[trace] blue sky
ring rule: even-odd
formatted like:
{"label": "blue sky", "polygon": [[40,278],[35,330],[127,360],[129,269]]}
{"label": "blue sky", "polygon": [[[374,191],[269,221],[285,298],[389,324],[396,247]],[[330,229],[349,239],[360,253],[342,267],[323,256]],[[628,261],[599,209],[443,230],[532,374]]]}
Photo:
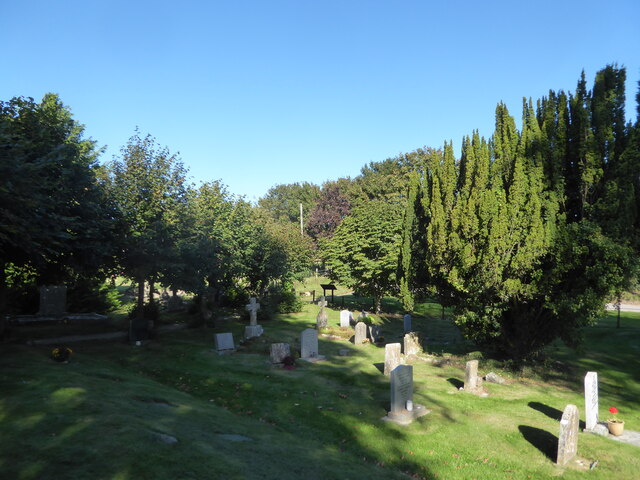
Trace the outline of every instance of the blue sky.
{"label": "blue sky", "polygon": [[425,146],[438,147],[451,138],[458,152],[461,138],[476,128],[486,137],[492,135],[494,106],[502,100],[519,121],[523,96],[538,98],[552,89],[573,91],[583,68],[590,85],[597,70],[613,62],[627,67],[627,117],[635,118],[635,96],[640,75],[640,4],[639,0],[471,1],[227,1],[66,0],[62,2],[0,0],[0,101],[16,96],[40,98],[47,92],[58,93],[91,138],[107,148],[102,160],[110,160],[133,134],[136,126],[181,157],[195,182],[221,179],[231,192],[255,201],[276,184],[308,181],[319,184],[328,179],[357,175],[363,165]]}

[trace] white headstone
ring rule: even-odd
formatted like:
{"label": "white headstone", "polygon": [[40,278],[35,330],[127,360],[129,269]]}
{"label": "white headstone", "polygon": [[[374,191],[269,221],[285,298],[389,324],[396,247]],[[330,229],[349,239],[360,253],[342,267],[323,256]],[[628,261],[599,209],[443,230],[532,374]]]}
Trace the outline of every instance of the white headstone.
{"label": "white headstone", "polygon": [[384,375],[390,375],[391,371],[401,364],[401,345],[402,344],[398,343],[385,344],[385,354],[384,371]]}
{"label": "white headstone", "polygon": [[599,407],[598,392],[598,379],[597,372],[587,372],[584,379],[585,397],[585,406],[586,430],[593,430],[598,423],[598,411]]}
{"label": "white headstone", "polygon": [[246,305],[246,311],[247,309],[250,313],[250,325],[257,325],[257,312],[260,308],[260,304],[257,301],[255,297],[251,297],[250,299],[250,303]]}
{"label": "white headstone", "polygon": [[236,350],[234,345],[232,333],[221,333],[215,335],[214,339],[215,343],[215,348],[218,354],[232,353]]}
{"label": "white headstone", "polygon": [[404,329],[405,333],[413,331],[412,330],[412,318],[410,314],[405,314],[403,318],[404,324]]}
{"label": "white headstone", "polygon": [[352,317],[351,311],[347,310],[342,310],[340,313],[340,326],[343,327],[350,327],[350,321]]}
{"label": "white headstone", "polygon": [[577,453],[578,430],[579,420],[579,415],[577,407],[570,404],[565,407],[560,423],[560,431],[558,440],[557,459],[557,464],[563,466],[567,464]]}
{"label": "white headstone", "polygon": [[355,327],[355,331],[354,342],[355,345],[362,345],[365,341],[367,337],[367,326],[366,324],[362,322],[358,322]]}

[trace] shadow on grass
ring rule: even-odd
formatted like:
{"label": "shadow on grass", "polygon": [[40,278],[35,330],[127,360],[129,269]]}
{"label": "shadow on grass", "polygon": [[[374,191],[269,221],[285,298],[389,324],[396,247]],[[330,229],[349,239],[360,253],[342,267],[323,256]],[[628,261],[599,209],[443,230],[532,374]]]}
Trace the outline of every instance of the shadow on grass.
{"label": "shadow on grass", "polygon": [[464,387],[464,382],[456,378],[448,378],[447,381],[457,389]]}
{"label": "shadow on grass", "polygon": [[[563,412],[562,411],[539,402],[529,402],[528,405],[531,408],[540,412],[544,414],[550,418],[559,422],[561,420]],[[582,430],[586,427],[586,423],[580,419],[579,424],[579,429]]]}
{"label": "shadow on grass", "polygon": [[520,425],[518,428],[525,439],[552,461],[555,462],[557,458],[557,450],[558,438],[552,434],[544,430],[535,427]]}
{"label": "shadow on grass", "polygon": [[373,364],[375,368],[377,368],[380,372],[380,373],[384,374],[384,363],[382,362],[378,363],[375,363]]}

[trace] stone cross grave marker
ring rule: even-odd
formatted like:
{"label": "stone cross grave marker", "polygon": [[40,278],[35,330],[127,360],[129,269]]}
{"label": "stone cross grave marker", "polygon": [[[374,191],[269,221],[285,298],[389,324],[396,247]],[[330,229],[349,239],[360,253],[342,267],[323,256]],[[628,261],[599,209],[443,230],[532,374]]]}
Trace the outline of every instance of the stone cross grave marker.
{"label": "stone cross grave marker", "polygon": [[350,327],[350,322],[352,318],[352,313],[348,310],[342,310],[340,313],[340,326],[344,328],[345,327]]}
{"label": "stone cross grave marker", "polygon": [[598,423],[598,411],[599,407],[598,394],[598,379],[597,372],[587,372],[584,379],[585,397],[585,403],[586,431],[592,431]]}
{"label": "stone cross grave marker", "polygon": [[320,306],[320,310],[316,318],[317,325],[315,326],[319,329],[322,328],[326,328],[328,325],[328,316],[325,311],[325,307],[327,303],[324,296],[321,296],[319,300],[318,305]]}
{"label": "stone cross grave marker", "polygon": [[226,354],[235,352],[235,348],[232,333],[221,333],[215,335],[214,339],[216,352],[219,354]]}
{"label": "stone cross grave marker", "polygon": [[557,460],[558,465],[563,466],[567,464],[577,453],[578,428],[579,422],[579,415],[577,407],[574,405],[570,404],[565,407],[560,423],[560,432],[558,441]]}
{"label": "stone cross grave marker", "polygon": [[417,354],[421,353],[422,349],[418,333],[414,332],[411,332],[404,335],[404,352],[405,356],[417,355]]}
{"label": "stone cross grave marker", "polygon": [[305,329],[301,334],[301,360],[304,360],[314,362],[319,360],[323,360],[325,357],[318,354],[318,334],[317,330],[313,329]]}
{"label": "stone cross grave marker", "polygon": [[478,360],[472,360],[467,362],[466,361],[465,375],[464,390],[474,393],[478,390]]}
{"label": "stone cross grave marker", "polygon": [[412,330],[412,326],[411,321],[412,323],[412,318],[410,314],[405,314],[403,318],[404,324],[404,331],[405,333],[413,331]]}
{"label": "stone cross grave marker", "polygon": [[355,326],[355,330],[354,343],[356,345],[362,345],[365,341],[367,337],[367,326],[366,324],[362,322],[358,322]]}
{"label": "stone cross grave marker", "polygon": [[390,375],[391,371],[401,364],[401,345],[402,344],[398,343],[385,344],[385,354],[384,371],[384,375]]}
{"label": "stone cross grave marker", "polygon": [[250,311],[250,325],[254,326],[257,325],[257,312],[260,308],[260,304],[257,301],[255,297],[251,297],[250,299],[250,303],[245,306],[246,310]]}
{"label": "stone cross grave marker", "polygon": [[290,350],[290,345],[286,343],[275,343],[271,344],[270,351],[270,355],[271,363],[275,364],[284,362],[284,358],[291,355]]}
{"label": "stone cross grave marker", "polygon": [[52,315],[60,315],[66,313],[67,286],[42,286],[40,289],[40,302],[38,314],[43,316]]}

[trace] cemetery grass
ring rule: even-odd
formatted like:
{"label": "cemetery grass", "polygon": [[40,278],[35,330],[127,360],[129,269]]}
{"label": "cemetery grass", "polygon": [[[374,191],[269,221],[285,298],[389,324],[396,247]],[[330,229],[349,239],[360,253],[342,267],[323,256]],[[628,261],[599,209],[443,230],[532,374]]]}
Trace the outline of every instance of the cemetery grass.
{"label": "cemetery grass", "polygon": [[[69,364],[57,364],[49,358],[50,348],[3,344],[0,356],[0,478],[35,479],[137,479],[190,478],[251,479],[256,478],[379,479],[411,478],[444,479],[535,479],[546,478],[635,479],[640,468],[639,448],[589,434],[579,433],[578,456],[586,466],[557,467],[554,463],[561,412],[568,403],[576,404],[584,420],[583,378],[587,370],[598,371],[600,382],[600,416],[604,420],[608,406],[618,406],[630,430],[640,430],[640,379],[636,361],[640,345],[640,315],[624,314],[621,330],[615,330],[615,317],[609,316],[585,332],[586,345],[579,355],[558,343],[550,348],[548,364],[516,374],[485,358],[475,347],[462,340],[448,318],[442,319],[439,305],[421,305],[413,319],[414,328],[427,338],[427,359],[414,362],[414,401],[432,411],[406,428],[380,421],[389,407],[389,380],[380,373],[385,348],[369,344],[357,347],[347,340],[353,332],[339,328],[339,310],[328,309],[330,329],[342,335],[320,338],[320,352],[328,360],[314,364],[297,361],[295,370],[285,370],[268,364],[268,350],[271,342],[289,342],[295,352],[302,329],[314,326],[318,307],[309,305],[299,314],[281,315],[270,321],[261,321],[266,335],[238,346],[237,354],[222,356],[212,353],[213,333],[231,331],[238,340],[246,323],[235,318],[211,328],[174,331],[141,348],[120,344],[78,344]],[[487,374],[486,364],[509,380],[505,385],[484,384],[491,396],[483,399],[458,390],[464,379],[464,362],[469,358],[480,358],[480,374]],[[382,326],[386,342],[402,341],[402,319],[393,314],[372,317]],[[339,349],[349,349],[351,356],[339,356]],[[583,470],[596,461],[597,465],[592,471]]]}

